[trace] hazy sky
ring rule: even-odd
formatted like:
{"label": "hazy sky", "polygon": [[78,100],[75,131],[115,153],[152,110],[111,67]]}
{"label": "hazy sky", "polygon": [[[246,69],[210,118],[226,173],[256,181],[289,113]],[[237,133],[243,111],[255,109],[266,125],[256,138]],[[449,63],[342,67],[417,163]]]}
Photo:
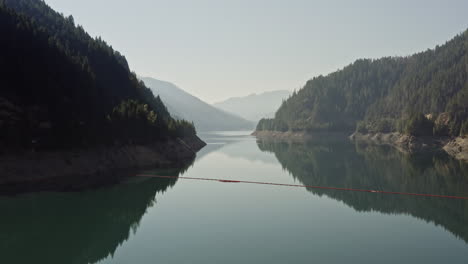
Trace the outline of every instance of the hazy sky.
{"label": "hazy sky", "polygon": [[78,24],[82,25],[93,36],[100,36],[126,56],[132,69],[138,74],[172,82],[187,91],[210,103],[234,96],[241,96],[264,91],[283,89],[292,90],[302,87],[307,80],[317,75],[330,73],[360,58],[375,58],[392,55],[406,55],[431,48],[448,40],[468,27],[468,0],[383,0],[342,1],[284,0],[166,0],[46,0],[54,9],[67,15],[72,14]]}

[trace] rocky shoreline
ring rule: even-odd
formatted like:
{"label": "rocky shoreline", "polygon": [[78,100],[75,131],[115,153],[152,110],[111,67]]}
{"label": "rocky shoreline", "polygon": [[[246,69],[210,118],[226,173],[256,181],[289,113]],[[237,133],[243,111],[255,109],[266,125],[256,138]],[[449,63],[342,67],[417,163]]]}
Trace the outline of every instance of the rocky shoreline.
{"label": "rocky shoreline", "polygon": [[[364,134],[356,132],[349,136],[350,139],[357,142],[361,142],[384,145],[390,145],[405,153],[417,153],[431,151],[444,151],[454,158],[468,162],[468,137],[458,137],[454,138],[446,137],[416,137],[395,132],[393,133],[380,133]],[[323,137],[324,136],[329,137],[344,135],[341,133],[326,133],[310,134],[303,132],[289,132],[267,131],[255,131],[252,135],[260,139],[281,140],[306,140]]]}
{"label": "rocky shoreline", "polygon": [[0,193],[12,193],[47,190],[58,190],[63,191],[84,189],[90,187],[100,186],[117,182],[123,177],[127,176],[140,169],[177,167],[181,167],[192,162],[198,151],[207,144],[196,136],[191,138],[177,139],[164,142],[158,142],[148,145],[130,145],[107,147],[99,147],[87,149],[51,152],[33,152],[0,156]]}
{"label": "rocky shoreline", "polygon": [[456,159],[463,160],[468,162],[468,138],[464,137],[458,137],[454,139],[453,139],[446,144],[443,148],[448,154],[456,158]]}
{"label": "rocky shoreline", "polygon": [[350,136],[351,140],[359,142],[368,142],[376,144],[384,144],[393,146],[403,152],[411,153],[415,153],[429,151],[444,151],[451,156],[459,160],[462,160],[468,162],[468,138],[464,137],[458,137],[454,138],[446,137],[417,137],[394,132],[395,133],[379,133],[367,134],[355,133]]}
{"label": "rocky shoreline", "polygon": [[439,138],[433,137],[417,137],[403,134],[395,132],[391,133],[376,133],[364,134],[356,132],[352,134],[349,138],[354,141],[375,143],[376,144],[391,145],[403,152],[414,153],[426,151],[435,151],[442,150],[442,147],[450,141],[450,138],[444,137]]}

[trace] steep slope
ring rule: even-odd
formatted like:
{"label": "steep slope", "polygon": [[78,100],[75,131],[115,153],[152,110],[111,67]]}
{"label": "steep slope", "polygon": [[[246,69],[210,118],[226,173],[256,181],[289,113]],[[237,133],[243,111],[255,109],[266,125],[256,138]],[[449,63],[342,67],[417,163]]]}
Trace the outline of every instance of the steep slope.
{"label": "steep slope", "polygon": [[[121,179],[121,171],[168,166],[178,167],[191,162],[197,151],[205,145],[196,135],[194,126],[186,121],[173,119],[160,99],[153,96],[152,92],[130,72],[123,57],[114,51],[102,41],[90,38],[85,32],[38,0],[19,0],[15,2],[8,0],[0,3],[0,73],[0,192],[11,193],[42,190],[73,190],[115,183]],[[18,14],[3,3],[8,3],[27,12]],[[29,13],[35,17],[30,18]]]}
{"label": "steep slope", "polygon": [[270,118],[274,117],[274,114],[284,100],[285,100],[290,96],[291,92],[284,90],[279,90],[277,91],[272,91],[259,94],[253,94],[244,97],[240,97],[230,98],[224,101],[213,104],[216,107],[228,112],[236,114],[248,120],[256,122],[263,118]]}
{"label": "steep slope", "polygon": [[[467,112],[468,106],[468,30],[443,45],[408,57],[391,57],[374,60],[359,60],[343,69],[326,76],[320,76],[308,81],[304,87],[284,102],[278,110],[274,119],[263,119],[257,126],[257,130],[300,131],[353,131],[361,120],[359,128],[364,131],[383,132],[398,131],[407,133],[426,134],[448,134],[455,136],[468,132]],[[433,118],[431,122],[438,124],[427,125],[422,115]],[[443,122],[435,122],[442,112],[446,117]],[[442,124],[446,128],[436,128]]]}
{"label": "steep slope", "polygon": [[99,38],[93,39],[80,26],[76,26],[72,17],[66,18],[53,10],[42,1],[36,0],[5,0],[0,3],[0,12],[2,41],[0,43],[0,69],[2,73],[0,80],[0,145],[12,147],[31,148],[39,149],[83,147],[120,142],[146,142],[161,141],[182,136],[195,136],[194,127],[189,123],[172,119],[160,98],[154,97],[152,93],[130,70],[124,57]]}
{"label": "steep slope", "polygon": [[171,83],[151,78],[142,78],[145,84],[152,89],[153,93],[159,96],[167,106],[171,114],[176,117],[191,121],[195,124],[196,129],[200,131],[231,130],[248,130],[253,129],[255,125],[254,123],[243,119],[233,114],[227,113],[208,104],[188,93]]}

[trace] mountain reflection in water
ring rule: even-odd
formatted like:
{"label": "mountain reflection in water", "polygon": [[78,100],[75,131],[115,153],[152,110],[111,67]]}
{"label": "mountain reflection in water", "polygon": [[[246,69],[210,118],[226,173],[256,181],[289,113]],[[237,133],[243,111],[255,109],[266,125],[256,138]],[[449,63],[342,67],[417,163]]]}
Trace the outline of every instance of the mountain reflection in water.
{"label": "mountain reflection in water", "polygon": [[[74,264],[155,263],[420,263],[465,263],[468,255],[468,201],[450,199],[298,188],[249,184],[237,184],[190,180],[135,177],[122,184],[97,190],[73,193],[39,193],[0,198],[0,250],[2,263],[70,263]],[[409,155],[401,153],[390,147],[355,145],[345,138],[312,140],[305,143],[261,141],[247,135],[229,134],[208,134],[203,137],[210,144],[197,154],[197,160],[182,170],[146,171],[147,174],[266,182],[462,196],[468,196],[468,166],[443,154]]]}
{"label": "mountain reflection in water", "polygon": [[[403,192],[460,196],[468,196],[468,164],[455,160],[443,153],[436,153],[420,155],[404,154],[389,146],[354,144],[345,140],[338,140],[313,140],[306,142],[293,142],[262,140],[256,141],[260,150],[273,153],[281,164],[283,168],[290,172],[291,176],[305,185]],[[364,193],[333,190],[309,189],[308,191],[317,195],[324,195],[342,202],[358,211],[376,211],[388,214],[408,214],[443,227],[468,243],[468,201],[442,198],[424,197],[371,193]]]}
{"label": "mountain reflection in water", "polygon": [[[115,253],[118,247],[130,237],[132,232],[136,232],[141,219],[148,209],[156,203],[156,194],[164,192],[176,183],[177,179],[160,179],[134,178],[124,183],[106,188],[78,193],[41,193],[22,195],[15,197],[0,197],[0,210],[2,214],[0,221],[0,250],[2,263],[39,263],[60,264],[67,263],[95,263]],[[174,176],[178,175],[179,171],[165,172]]]}

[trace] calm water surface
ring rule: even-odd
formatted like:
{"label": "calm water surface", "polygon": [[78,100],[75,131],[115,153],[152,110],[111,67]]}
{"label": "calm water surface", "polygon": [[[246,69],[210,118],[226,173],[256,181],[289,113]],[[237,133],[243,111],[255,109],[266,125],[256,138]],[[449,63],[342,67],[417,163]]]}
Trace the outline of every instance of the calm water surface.
{"label": "calm water surface", "polygon": [[[120,185],[81,193],[43,193],[0,198],[0,263],[246,263],[468,263],[468,202],[460,200],[335,191],[273,186],[172,179],[133,178]],[[184,170],[148,171],[155,174],[299,184],[450,195],[468,196],[468,165],[454,160],[442,154],[407,156],[387,147],[356,145],[344,139],[327,139],[323,136],[306,143],[260,142],[242,132],[201,134],[209,145],[198,154],[194,164]]]}

